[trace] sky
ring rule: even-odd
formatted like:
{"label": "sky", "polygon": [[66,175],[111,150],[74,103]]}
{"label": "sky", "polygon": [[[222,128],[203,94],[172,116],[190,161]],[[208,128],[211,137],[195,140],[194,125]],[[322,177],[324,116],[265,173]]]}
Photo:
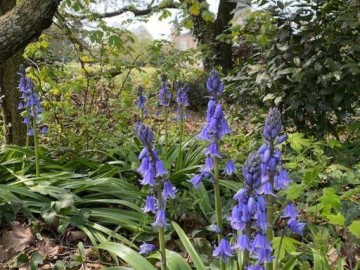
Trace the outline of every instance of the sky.
{"label": "sky", "polygon": [[[168,9],[172,12],[172,16],[166,19],[160,21],[158,18],[160,13],[159,14],[155,14],[149,17],[147,22],[140,22],[134,21],[127,25],[127,29],[131,30],[136,28],[141,25],[145,26],[150,33],[154,39],[169,39],[170,37],[172,22],[175,18],[178,12],[174,9]],[[134,17],[127,13],[122,15],[111,18],[105,20],[112,26],[120,26],[127,20]],[[219,2],[219,0],[208,0],[209,5],[212,12],[216,13]],[[109,12],[117,8],[115,7],[108,7],[107,10]],[[103,7],[98,7],[100,12],[104,10]]]}

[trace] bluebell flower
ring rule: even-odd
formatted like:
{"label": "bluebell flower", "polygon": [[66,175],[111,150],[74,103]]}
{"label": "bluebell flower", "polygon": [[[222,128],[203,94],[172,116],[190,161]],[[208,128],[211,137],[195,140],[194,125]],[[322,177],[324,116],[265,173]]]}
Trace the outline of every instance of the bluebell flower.
{"label": "bluebell flower", "polygon": [[201,174],[197,174],[193,176],[190,180],[191,184],[197,189],[200,188],[200,185],[202,181],[202,176]]}
{"label": "bluebell flower", "polygon": [[298,212],[295,206],[293,206],[295,205],[291,203],[287,205],[286,204],[282,217],[287,218],[296,218],[298,216]]}
{"label": "bluebell flower", "polygon": [[143,209],[144,213],[149,212],[151,212],[155,214],[156,212],[156,206],[157,208],[156,202],[156,198],[153,196],[150,195],[146,197],[145,205]]}
{"label": "bluebell flower", "polygon": [[234,162],[235,161],[229,160],[228,160],[225,165],[225,174],[229,175],[233,174],[236,170],[236,168]]}
{"label": "bluebell flower", "polygon": [[145,104],[147,100],[147,98],[143,95],[143,91],[144,91],[143,87],[140,85],[137,90],[137,106],[142,110],[146,109],[145,108]]}
{"label": "bluebell flower", "polygon": [[279,134],[282,126],[281,119],[281,114],[278,108],[274,107],[269,110],[265,123],[263,130],[263,134],[265,139],[268,141],[273,141]]}
{"label": "bluebell flower", "polygon": [[214,232],[218,234],[222,233],[221,232],[220,228],[215,224],[213,224],[209,226],[209,229]]}
{"label": "bluebell flower", "polygon": [[153,133],[150,128],[145,125],[141,123],[137,123],[136,128],[136,132],[138,137],[145,146],[146,146],[152,143],[154,137]]}
{"label": "bluebell flower", "polygon": [[205,152],[205,154],[218,157],[221,158],[219,147],[217,143],[215,142],[214,142],[210,144]]}
{"label": "bluebell flower", "polygon": [[153,167],[149,168],[143,175],[143,179],[140,182],[141,185],[146,185],[155,186],[155,171]]}
{"label": "bluebell flower", "polygon": [[216,257],[220,257],[223,262],[227,263],[228,259],[233,256],[233,252],[228,241],[224,238],[223,238],[215,249],[213,253],[213,256]]}
{"label": "bluebell flower", "polygon": [[175,196],[177,190],[169,181],[165,181],[164,184],[164,191],[163,189],[162,193],[164,200],[167,200],[170,196],[170,198],[175,199],[176,194]]}
{"label": "bluebell flower", "polygon": [[169,106],[170,101],[171,97],[171,94],[169,89],[167,88],[166,83],[166,78],[164,75],[161,80],[161,88],[159,92],[159,96],[162,106]]}
{"label": "bluebell flower", "polygon": [[262,266],[264,265],[251,265],[253,266],[249,266],[245,267],[245,270],[264,270],[266,269]]}
{"label": "bluebell flower", "polygon": [[303,234],[303,230],[306,225],[305,223],[299,221],[298,219],[294,218],[290,218],[287,223],[287,226],[288,224],[290,230],[291,230],[297,234],[301,235]]}
{"label": "bluebell flower", "polygon": [[260,164],[261,166],[261,161],[260,156],[256,153],[250,153],[244,164],[243,169],[243,175],[245,179],[246,184],[251,188],[257,188],[261,183],[261,169]]}
{"label": "bluebell flower", "polygon": [[157,159],[156,162],[156,177],[162,176],[166,174],[167,174],[167,170],[166,170],[164,165],[162,161],[159,159]]}
{"label": "bluebell flower", "polygon": [[219,94],[223,92],[224,88],[224,84],[220,79],[219,75],[215,69],[213,69],[210,73],[210,75],[207,81],[206,86],[207,90],[208,90],[212,98],[215,98],[217,94]]}
{"label": "bluebell flower", "polygon": [[231,248],[235,249],[238,249],[242,251],[243,251],[250,248],[250,242],[249,237],[245,234],[241,234],[243,235],[238,236],[236,244]]}
{"label": "bluebell flower", "polygon": [[210,171],[212,170],[214,166],[214,162],[213,157],[212,159],[209,155],[205,160],[205,166],[206,170]]}
{"label": "bluebell flower", "polygon": [[161,228],[166,226],[167,225],[166,220],[165,211],[162,209],[158,209],[155,216],[155,222],[153,223],[152,224],[153,227],[161,227]]}
{"label": "bluebell flower", "polygon": [[[35,132],[34,128],[37,123],[41,118],[41,114],[42,110],[40,100],[38,95],[35,91],[35,86],[32,80],[26,77],[25,67],[21,64],[19,71],[20,79],[18,87],[21,94],[20,97],[21,100],[18,106],[18,110],[25,110],[23,114],[24,119],[23,123],[28,125],[29,129],[27,135],[29,136],[33,136]],[[47,133],[47,126],[42,126],[38,125],[36,131],[40,131],[42,133]]]}
{"label": "bluebell flower", "polygon": [[183,84],[180,82],[179,81],[178,86],[177,98],[176,100],[179,106],[183,106],[185,107],[189,106],[189,102],[188,97],[189,86],[187,84]]}
{"label": "bluebell flower", "polygon": [[268,263],[272,261],[273,260],[273,256],[271,256],[272,250],[270,249],[261,249],[256,252],[257,254],[258,262],[261,263]]}
{"label": "bluebell flower", "polygon": [[156,246],[152,244],[144,243],[141,246],[140,244],[140,249],[139,254],[147,256],[145,255],[147,255],[155,251],[156,250]]}
{"label": "bluebell flower", "polygon": [[253,249],[271,249],[270,245],[265,234],[259,233],[257,233],[252,243],[251,244]]}
{"label": "bluebell flower", "polygon": [[276,176],[275,174],[274,181],[274,186],[276,190],[279,190],[287,188],[288,186],[292,181],[293,180],[289,178],[288,175],[287,171],[284,169],[282,169]]}

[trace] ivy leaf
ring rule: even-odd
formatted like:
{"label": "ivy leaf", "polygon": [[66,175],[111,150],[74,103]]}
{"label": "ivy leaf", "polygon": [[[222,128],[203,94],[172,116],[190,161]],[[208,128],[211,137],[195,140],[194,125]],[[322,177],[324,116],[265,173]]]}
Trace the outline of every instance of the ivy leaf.
{"label": "ivy leaf", "polygon": [[360,220],[356,220],[352,222],[348,227],[349,231],[354,235],[355,235],[355,236],[360,238]]}
{"label": "ivy leaf", "polygon": [[198,16],[199,15],[201,11],[201,7],[199,2],[195,2],[189,9],[189,14],[194,16]]}

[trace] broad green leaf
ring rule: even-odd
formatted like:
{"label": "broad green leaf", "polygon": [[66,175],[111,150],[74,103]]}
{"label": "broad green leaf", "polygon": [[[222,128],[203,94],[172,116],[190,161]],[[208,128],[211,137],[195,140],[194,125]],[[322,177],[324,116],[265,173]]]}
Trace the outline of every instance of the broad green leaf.
{"label": "broad green leaf", "polygon": [[335,225],[339,225],[343,226],[345,221],[345,217],[340,213],[335,214],[337,215],[331,214],[325,216],[329,221],[329,223]]}
{"label": "broad green leaf", "polygon": [[336,194],[334,189],[332,188],[324,188],[322,197],[319,198],[319,200],[323,205],[323,214],[327,215],[331,213],[331,209],[341,207],[341,202],[340,197]]}
{"label": "broad green leaf", "polygon": [[354,235],[355,235],[355,236],[360,238],[360,220],[356,220],[352,222],[348,227],[349,231]]}
{"label": "broad green leaf", "polygon": [[294,133],[288,135],[288,140],[287,140],[291,147],[297,152],[299,152],[305,148],[310,146],[311,145],[311,141],[308,139],[304,138],[304,134],[300,133]]}
{"label": "broad green leaf", "polygon": [[286,195],[287,199],[291,200],[289,201],[299,198],[301,194],[303,194],[305,188],[305,184],[301,183],[302,184],[298,184],[294,182],[290,184],[287,190],[283,191]]}
{"label": "broad green leaf", "polygon": [[[166,257],[167,265],[168,269],[175,270],[191,270],[191,268],[189,265],[179,253],[170,250],[166,250]],[[161,257],[159,252],[149,256],[149,258],[156,258],[160,260]]]}
{"label": "broad green leaf", "polygon": [[200,255],[197,252],[187,236],[186,235],[185,233],[177,223],[173,222],[172,223],[172,224],[180,239],[185,248],[192,260],[197,270],[206,270],[205,266],[202,260]]}
{"label": "broad green leaf", "polygon": [[142,256],[135,251],[128,247],[124,245],[119,243],[109,242],[104,242],[97,246],[98,249],[103,249],[115,254],[136,270],[156,270],[156,268]]}
{"label": "broad green leaf", "polygon": [[296,266],[297,262],[297,259],[298,258],[294,257],[292,258],[286,262],[282,268],[280,269],[285,270],[291,270]]}

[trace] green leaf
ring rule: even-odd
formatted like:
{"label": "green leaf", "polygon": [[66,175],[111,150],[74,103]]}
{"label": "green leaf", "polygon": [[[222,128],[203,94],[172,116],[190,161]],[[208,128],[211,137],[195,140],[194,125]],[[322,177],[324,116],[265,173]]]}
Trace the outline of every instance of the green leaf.
{"label": "green leaf", "polygon": [[194,16],[198,16],[200,14],[201,10],[201,6],[199,2],[195,2],[189,9],[189,14]]}
{"label": "green leaf", "polygon": [[294,257],[292,258],[286,262],[282,268],[280,269],[285,270],[291,270],[296,266],[297,262],[297,259],[298,258]]}
{"label": "green leaf", "polygon": [[352,222],[348,227],[349,231],[354,235],[355,235],[355,236],[360,238],[360,220],[356,220]]}
{"label": "green leaf", "polygon": [[304,192],[305,186],[305,184],[304,183],[298,184],[294,182],[290,184],[287,190],[283,191],[286,195],[287,199],[292,200],[294,200],[300,197],[300,195]]}
{"label": "green leaf", "polygon": [[[167,265],[168,269],[175,270],[191,270],[191,268],[181,255],[176,252],[170,250],[166,250],[166,257]],[[161,256],[159,252],[149,256],[149,258],[155,258],[160,260]]]}
{"label": "green leaf", "polygon": [[296,249],[295,245],[298,244],[302,244],[296,240],[289,237],[283,237],[283,239],[281,242],[281,237],[275,237],[273,240],[273,246],[275,251],[274,253],[277,257],[278,255],[278,260],[281,261],[285,256],[285,255],[296,251]]}
{"label": "green leaf", "polygon": [[288,135],[288,142],[289,142],[291,147],[297,152],[299,153],[302,149],[310,146],[311,145],[311,141],[308,139],[304,138],[304,134],[302,133],[294,133]]}
{"label": "green leaf", "polygon": [[340,213],[335,214],[337,215],[331,214],[325,216],[328,220],[330,224],[336,225],[340,225],[343,226],[345,221],[345,217]]}
{"label": "green leaf", "polygon": [[197,270],[204,270],[206,269],[201,257],[195,249],[194,247],[185,233],[177,223],[173,222],[172,223],[172,224],[180,239],[185,248],[192,260]]}
{"label": "green leaf", "polygon": [[332,188],[324,188],[322,197],[319,198],[319,201],[322,203],[323,207],[323,211],[322,211],[324,215],[327,215],[331,213],[331,209],[341,207],[341,202],[340,197],[336,194],[334,189]]}
{"label": "green leaf", "polygon": [[102,249],[107,250],[107,251],[116,255],[119,257],[132,267],[137,270],[156,270],[156,268],[142,256],[135,251],[128,247],[124,245],[119,243],[109,242],[104,242],[99,245],[95,248]]}

